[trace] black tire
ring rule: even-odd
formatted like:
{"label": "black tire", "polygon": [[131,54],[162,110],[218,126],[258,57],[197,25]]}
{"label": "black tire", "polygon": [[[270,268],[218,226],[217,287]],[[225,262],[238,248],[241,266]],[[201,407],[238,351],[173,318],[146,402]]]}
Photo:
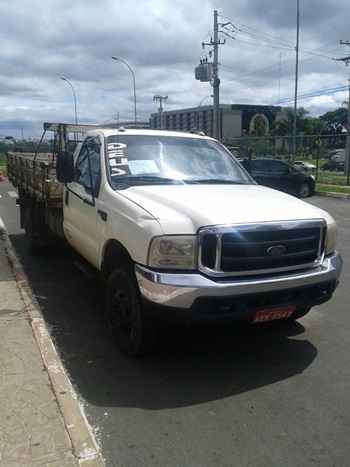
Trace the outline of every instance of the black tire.
{"label": "black tire", "polygon": [[305,182],[298,187],[298,197],[301,198],[306,198],[310,196],[311,194],[311,188],[309,184]]}
{"label": "black tire", "polygon": [[24,225],[26,237],[27,242],[29,251],[30,254],[35,255],[40,254],[40,251],[42,247],[42,245],[35,231],[32,213],[32,209],[26,209],[25,217],[25,221]]}
{"label": "black tire", "polygon": [[140,294],[134,272],[131,266],[127,266],[122,269],[115,269],[110,275],[107,281],[106,290],[106,312],[108,324],[116,344],[120,351],[124,354],[130,357],[140,357],[151,351],[154,346],[156,334],[154,325],[150,318],[145,315],[142,304]]}
{"label": "black tire", "polygon": [[25,220],[24,225],[28,247],[30,254],[34,255],[38,255],[42,253],[43,249],[48,245],[49,241],[49,236],[47,227],[44,221],[44,211],[39,207],[33,205],[29,202],[25,209]]}

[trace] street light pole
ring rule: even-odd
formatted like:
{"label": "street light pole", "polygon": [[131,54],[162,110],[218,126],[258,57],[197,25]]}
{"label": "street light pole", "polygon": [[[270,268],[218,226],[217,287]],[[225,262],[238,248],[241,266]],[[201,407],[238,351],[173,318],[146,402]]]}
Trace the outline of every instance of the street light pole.
{"label": "street light pole", "polygon": [[[348,100],[347,123],[347,136],[346,140],[345,161],[345,174],[347,177],[347,184],[349,184],[350,176],[350,73],[349,75],[349,79],[348,84],[349,82],[348,95]],[[344,62],[346,66],[350,66],[350,56],[346,56],[344,57],[339,59],[335,59],[335,60]],[[350,46],[350,42],[349,40],[345,41],[341,40],[339,44],[344,45]]]}
{"label": "street light pole", "polygon": [[349,83],[348,94],[348,103],[347,124],[347,130],[346,149],[345,167],[345,171],[347,178],[347,183],[349,186],[350,174],[350,73],[348,83]]}
{"label": "street light pole", "polygon": [[136,85],[135,74],[133,70],[127,61],[125,61],[125,60],[115,56],[112,56],[112,59],[116,61],[118,61],[122,63],[128,68],[131,73],[133,81],[133,85],[134,103],[134,118],[135,124],[137,121],[137,109],[136,90]]}
{"label": "street light pole", "polygon": [[293,160],[295,160],[297,151],[297,113],[298,91],[298,85],[299,63],[299,41],[300,19],[300,4],[299,0],[297,0],[297,27],[296,48],[295,47],[296,52],[295,77],[295,85],[294,106],[294,110],[293,133]]}
{"label": "street light pole", "polygon": [[66,82],[71,88],[73,96],[74,102],[75,122],[75,124],[78,124],[77,109],[77,100],[75,90],[72,84],[67,78],[62,76],[61,79],[62,80]]}

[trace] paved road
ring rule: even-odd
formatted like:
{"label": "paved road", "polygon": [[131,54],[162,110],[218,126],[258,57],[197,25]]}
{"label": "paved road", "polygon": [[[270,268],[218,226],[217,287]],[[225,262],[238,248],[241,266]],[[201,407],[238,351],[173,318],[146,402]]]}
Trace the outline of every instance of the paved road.
{"label": "paved road", "polygon": [[350,295],[350,202],[346,201],[314,197],[310,202],[329,210],[339,222],[339,247],[345,259],[345,268],[341,285],[332,301],[317,308],[291,329],[273,326],[249,328],[179,330],[167,336],[159,354],[140,361],[131,361],[120,356],[114,348],[104,325],[98,288],[94,279],[83,276],[74,264],[74,259],[69,252],[60,250],[49,257],[31,257],[27,254],[23,234],[18,225],[15,201],[7,192],[13,190],[9,185],[0,182],[0,213],[10,231],[12,240],[23,263],[57,346],[77,391],[84,402],[89,420],[96,429],[108,466],[136,467],[143,466],[181,467],[276,466],[323,466],[342,467],[350,464],[350,313],[349,309]]}

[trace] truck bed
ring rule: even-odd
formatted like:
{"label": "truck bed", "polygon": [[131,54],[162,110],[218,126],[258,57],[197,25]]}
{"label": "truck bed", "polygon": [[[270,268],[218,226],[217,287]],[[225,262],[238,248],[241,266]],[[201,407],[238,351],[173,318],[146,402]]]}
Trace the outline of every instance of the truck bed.
{"label": "truck bed", "polygon": [[55,159],[52,154],[46,153],[40,153],[35,157],[34,153],[7,152],[7,164],[8,178],[18,190],[31,196],[38,200],[43,202],[47,205],[58,207],[62,207],[62,201],[63,185],[57,181],[56,174],[56,166]]}

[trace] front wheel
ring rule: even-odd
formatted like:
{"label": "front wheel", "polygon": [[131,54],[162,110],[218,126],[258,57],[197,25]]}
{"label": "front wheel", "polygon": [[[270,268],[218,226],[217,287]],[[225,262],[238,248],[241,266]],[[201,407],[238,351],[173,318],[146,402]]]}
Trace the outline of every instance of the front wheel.
{"label": "front wheel", "polygon": [[139,357],[150,351],[154,344],[155,340],[155,328],[149,317],[145,316],[137,283],[133,270],[131,266],[127,266],[122,269],[116,269],[111,273],[107,282],[106,291],[106,313],[109,326],[116,343],[121,352],[131,357]]}
{"label": "front wheel", "polygon": [[298,196],[301,198],[306,198],[310,196],[311,195],[311,191],[310,186],[308,183],[303,183],[299,186],[298,191]]}

